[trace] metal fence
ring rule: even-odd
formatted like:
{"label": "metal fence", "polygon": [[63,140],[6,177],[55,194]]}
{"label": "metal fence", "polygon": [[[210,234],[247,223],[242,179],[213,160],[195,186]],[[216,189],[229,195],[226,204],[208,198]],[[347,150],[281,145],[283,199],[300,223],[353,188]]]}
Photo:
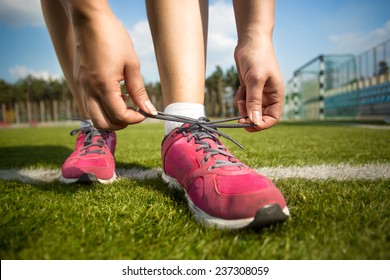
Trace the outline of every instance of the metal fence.
{"label": "metal fence", "polygon": [[296,70],[292,79],[289,80],[286,87],[285,102],[283,119],[312,119],[316,120],[329,119],[365,119],[390,120],[390,75],[389,71],[390,59],[390,39],[356,56],[350,54],[344,55],[320,55]]}

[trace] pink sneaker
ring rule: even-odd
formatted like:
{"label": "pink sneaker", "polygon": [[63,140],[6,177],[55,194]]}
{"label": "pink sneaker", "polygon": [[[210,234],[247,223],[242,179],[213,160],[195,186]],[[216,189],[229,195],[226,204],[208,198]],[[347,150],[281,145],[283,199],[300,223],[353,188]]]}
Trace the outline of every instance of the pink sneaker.
{"label": "pink sneaker", "polygon": [[[164,138],[162,145],[163,172],[163,178],[172,187],[183,189],[190,208],[197,220],[206,224],[222,228],[237,229],[247,227],[258,228],[286,220],[290,215],[283,196],[270,179],[258,173],[241,162],[221,143],[218,136],[230,137],[215,129],[217,125],[204,119],[191,124],[185,124],[180,128],[174,130]],[[228,127],[233,125],[224,125]]]}
{"label": "pink sneaker", "polygon": [[83,128],[76,129],[71,132],[71,136],[79,132],[76,143],[75,150],[65,161],[62,167],[60,181],[67,183],[91,183],[95,182],[106,183],[111,183],[116,179],[114,155],[116,144],[116,136],[115,132],[109,131],[100,131],[92,126]]}

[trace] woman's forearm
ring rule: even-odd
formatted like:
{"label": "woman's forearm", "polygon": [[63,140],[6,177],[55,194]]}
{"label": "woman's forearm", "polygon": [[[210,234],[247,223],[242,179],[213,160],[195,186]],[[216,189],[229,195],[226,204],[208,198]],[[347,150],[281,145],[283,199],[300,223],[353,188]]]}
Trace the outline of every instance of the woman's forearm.
{"label": "woman's forearm", "polygon": [[273,33],[274,25],[274,0],[233,0],[238,38],[239,42],[245,40],[249,38],[254,39],[265,36],[271,38]]}

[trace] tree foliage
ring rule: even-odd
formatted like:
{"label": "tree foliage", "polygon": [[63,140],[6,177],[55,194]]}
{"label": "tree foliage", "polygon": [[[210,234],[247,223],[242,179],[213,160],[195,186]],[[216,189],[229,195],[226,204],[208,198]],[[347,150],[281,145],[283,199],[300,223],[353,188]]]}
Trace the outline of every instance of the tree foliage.
{"label": "tree foliage", "polygon": [[[47,102],[55,100],[59,101],[70,100],[72,96],[68,86],[64,79],[52,79],[48,80],[36,78],[29,76],[14,83],[10,83],[0,79],[0,104],[5,104],[9,106],[15,103],[22,102],[38,102],[42,101]],[[237,76],[237,72],[234,66],[224,71],[220,66],[216,66],[214,72],[206,78],[205,85],[205,103],[209,116],[221,116],[227,114],[226,106],[233,103],[232,96],[232,92],[235,93],[239,83]],[[148,93],[151,100],[158,110],[163,110],[163,103],[161,91],[161,86],[160,82],[150,82],[145,84],[145,88]],[[126,93],[125,85],[122,85],[122,92]],[[131,101],[129,106],[134,106]]]}
{"label": "tree foliage", "polygon": [[44,100],[64,100],[72,98],[71,92],[70,91],[65,80],[63,79],[59,80],[55,79],[50,80],[38,79],[31,76],[27,76],[27,77],[16,82],[12,84],[0,79],[0,103],[6,103],[6,104],[24,101],[30,101],[32,102]]}

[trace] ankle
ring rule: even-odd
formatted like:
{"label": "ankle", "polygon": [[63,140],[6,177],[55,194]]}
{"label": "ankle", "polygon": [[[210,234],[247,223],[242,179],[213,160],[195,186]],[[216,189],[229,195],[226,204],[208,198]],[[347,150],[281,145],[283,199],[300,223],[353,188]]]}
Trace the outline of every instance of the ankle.
{"label": "ankle", "polygon": [[80,127],[83,128],[93,126],[93,124],[91,120],[92,119],[82,119],[84,120],[80,120]]}
{"label": "ankle", "polygon": [[[205,117],[205,109],[203,104],[193,103],[174,103],[170,104],[165,108],[164,113],[178,115],[192,118],[197,119],[201,117]],[[184,123],[178,122],[166,121],[164,122],[165,128],[165,134],[167,135],[174,129],[181,126]]]}

